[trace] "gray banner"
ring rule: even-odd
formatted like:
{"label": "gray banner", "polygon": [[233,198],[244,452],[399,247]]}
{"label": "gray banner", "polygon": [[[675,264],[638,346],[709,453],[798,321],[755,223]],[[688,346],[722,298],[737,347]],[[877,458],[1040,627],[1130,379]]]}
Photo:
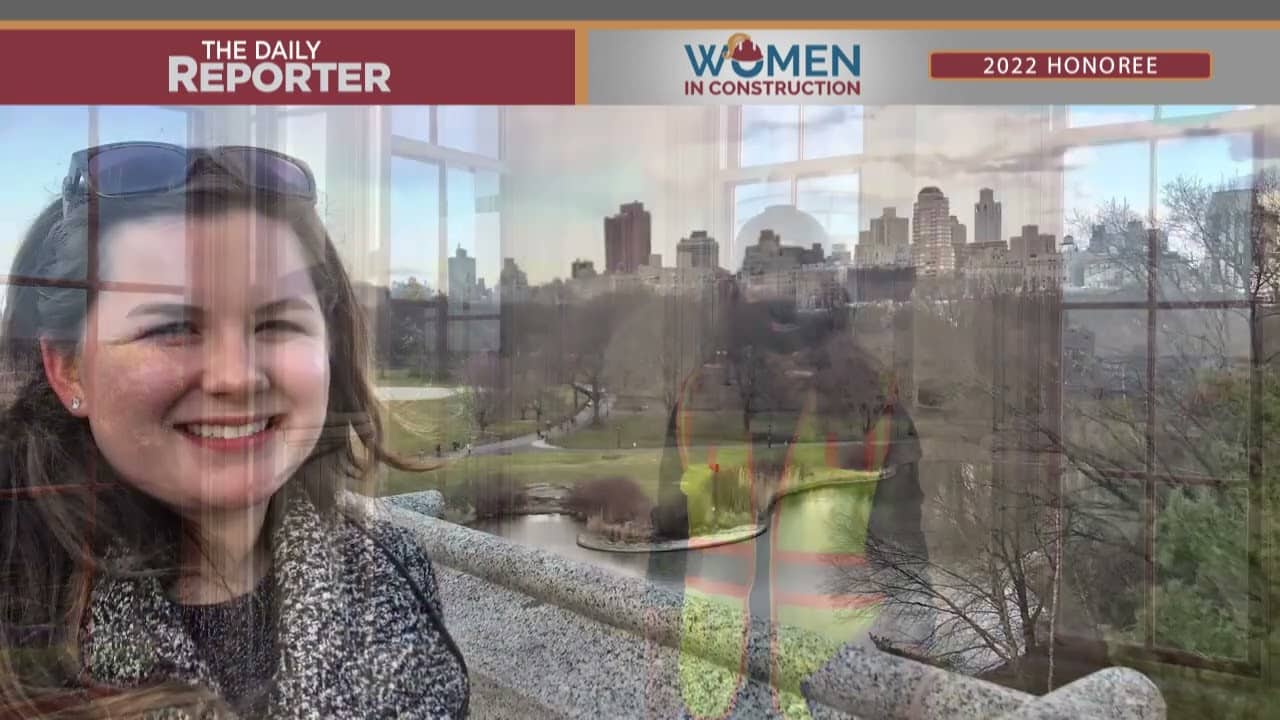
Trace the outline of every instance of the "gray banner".
{"label": "gray banner", "polygon": [[[715,76],[708,64],[739,30],[728,26],[724,30],[592,31],[589,40],[589,102],[593,104],[768,104],[818,103],[917,104],[1036,104],[1093,103],[1243,104],[1280,102],[1280,84],[1267,80],[1273,68],[1280,67],[1280,34],[1275,31],[1035,30],[970,31],[962,30],[749,30],[750,39],[764,56],[796,60],[780,69],[775,61],[772,79],[792,82],[790,94],[757,94],[747,90],[712,95],[725,81],[766,80],[765,70],[750,79],[739,76],[725,60]],[[1163,50],[1206,51],[1212,54],[1213,78],[1205,80],[1156,80],[1147,78],[1092,80],[1005,79],[939,80],[929,77],[929,53],[944,50],[989,51],[1113,51],[1141,53]],[[797,88],[799,80],[844,81],[844,94],[812,92],[818,85]],[[847,57],[858,46],[858,76],[854,76],[827,51],[834,44]],[[804,76],[807,45],[817,46],[811,73]],[[701,80],[702,95],[685,84]],[[848,83],[857,81],[858,94],[850,94]],[[694,66],[704,67],[700,77]]]}
{"label": "gray banner", "polygon": [[282,0],[267,3],[256,0],[181,3],[170,0],[132,0],[110,3],[99,0],[63,0],[57,3],[14,2],[0,3],[0,19],[138,19],[257,20],[352,19],[588,20],[601,19],[634,20],[810,20],[833,19],[888,20],[946,19],[950,20],[1069,19],[1150,20],[1154,18],[1202,20],[1209,14],[1216,19],[1280,18],[1280,4],[1246,0],[1218,0],[1209,7],[1202,3],[1118,3],[1113,0],[1075,0],[1069,3],[1033,3],[1022,0],[984,0],[958,3],[953,0],[916,0],[911,3],[850,3],[845,0],[809,0],[786,3],[745,3],[740,0],[706,0],[696,3],[679,0],[607,3],[596,0],[545,0],[535,3],[512,0],[473,0],[469,2],[422,2],[415,0],[364,0],[356,4],[345,0]]}

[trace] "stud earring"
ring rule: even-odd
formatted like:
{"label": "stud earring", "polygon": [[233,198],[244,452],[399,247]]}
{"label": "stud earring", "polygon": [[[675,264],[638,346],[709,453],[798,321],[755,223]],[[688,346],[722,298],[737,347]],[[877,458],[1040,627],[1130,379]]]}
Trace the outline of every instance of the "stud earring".
{"label": "stud earring", "polygon": [[72,399],[71,408],[73,410],[78,410],[81,406],[81,400],[78,396]]}

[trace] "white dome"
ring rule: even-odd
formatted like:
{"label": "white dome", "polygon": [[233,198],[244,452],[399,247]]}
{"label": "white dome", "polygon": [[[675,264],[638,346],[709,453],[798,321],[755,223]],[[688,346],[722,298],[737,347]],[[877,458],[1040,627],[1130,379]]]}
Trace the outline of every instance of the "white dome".
{"label": "white dome", "polygon": [[734,247],[734,265],[731,269],[735,271],[739,269],[747,247],[757,244],[762,231],[768,229],[773,231],[779,236],[781,244],[809,248],[816,243],[826,249],[828,236],[820,222],[813,216],[791,205],[774,205],[766,207],[763,211],[746,222],[736,237]]}

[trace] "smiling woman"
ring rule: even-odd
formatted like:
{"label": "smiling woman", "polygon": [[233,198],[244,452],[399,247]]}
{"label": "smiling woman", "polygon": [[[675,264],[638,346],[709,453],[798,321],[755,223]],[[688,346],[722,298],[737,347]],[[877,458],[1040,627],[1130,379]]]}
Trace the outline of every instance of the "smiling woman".
{"label": "smiling woman", "polygon": [[371,478],[379,463],[421,470],[385,451],[377,402],[366,377],[367,334],[346,272],[315,210],[315,181],[307,165],[293,158],[257,148],[189,149],[155,143],[119,143],[74,153],[61,200],[48,207],[31,227],[15,258],[4,316],[3,359],[8,383],[0,429],[0,717],[28,717],[72,711],[79,717],[133,716],[162,709],[171,716],[332,716],[461,717],[467,713],[468,685],[465,663],[445,628],[431,564],[409,536],[361,513],[346,491]]}

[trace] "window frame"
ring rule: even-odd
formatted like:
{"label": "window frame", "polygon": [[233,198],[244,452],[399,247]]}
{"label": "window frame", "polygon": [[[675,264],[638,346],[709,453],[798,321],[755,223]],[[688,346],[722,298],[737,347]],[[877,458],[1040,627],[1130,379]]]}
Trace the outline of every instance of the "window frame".
{"label": "window frame", "polygon": [[[474,175],[486,172],[493,173],[497,179],[497,207],[500,256],[503,248],[508,248],[506,215],[507,199],[506,131],[507,113],[505,107],[497,106],[497,158],[439,145],[438,105],[421,106],[429,113],[429,133],[427,142],[392,133],[391,113],[389,107],[381,115],[380,132],[386,152],[383,186],[389,188],[391,162],[397,158],[436,166],[437,178],[437,255],[436,292],[447,295],[449,245],[448,212],[449,170],[460,171]],[[390,193],[386,192],[382,204],[381,211],[383,234],[390,225]],[[470,320],[495,319],[499,317],[498,313],[480,314],[470,312],[455,315],[451,310],[449,317]],[[390,253],[390,237],[381,237],[380,246]],[[493,288],[498,285],[495,278]]]}
{"label": "window frame", "polygon": [[[1261,339],[1260,313],[1269,303],[1257,297],[1234,300],[1163,300],[1159,297],[1161,261],[1157,243],[1153,242],[1153,229],[1159,227],[1159,193],[1158,154],[1160,141],[1185,138],[1187,125],[1200,126],[1205,132],[1193,137],[1214,137],[1239,134],[1253,138],[1253,174],[1264,166],[1259,157],[1271,113],[1268,108],[1256,106],[1209,114],[1161,118],[1160,105],[1154,106],[1152,120],[1069,127],[1069,106],[1054,106],[1051,123],[1061,167],[1065,167],[1067,153],[1074,149],[1131,142],[1146,143],[1148,154],[1148,203],[1144,225],[1147,230],[1146,286],[1144,299],[1107,301],[1063,300],[1061,328],[1066,332],[1067,313],[1115,310],[1141,311],[1145,314],[1144,425],[1144,456],[1141,469],[1093,470],[1107,479],[1142,483],[1143,600],[1142,644],[1106,640],[1121,657],[1262,678],[1265,665],[1265,635],[1256,632],[1268,622],[1263,605],[1269,579],[1266,565],[1249,566],[1249,625],[1244,659],[1207,656],[1158,644],[1156,640],[1157,539],[1156,529],[1161,489],[1203,486],[1227,488],[1247,483],[1248,499],[1246,513],[1247,547],[1258,548],[1263,540],[1262,529],[1261,404],[1258,394],[1263,366],[1259,351]],[[1236,480],[1158,470],[1156,456],[1158,385],[1166,381],[1158,371],[1157,336],[1161,313],[1183,310],[1224,310],[1246,310],[1250,321],[1250,431],[1246,447],[1249,462],[1247,479]],[[1067,186],[1062,182],[1063,204],[1065,210]]]}
{"label": "window frame", "polygon": [[[741,162],[743,127],[743,105],[725,107],[720,121],[723,151],[718,181],[718,193],[724,212],[718,214],[719,236],[728,238],[726,245],[729,259],[737,258],[737,232],[738,222],[735,192],[739,186],[773,182],[787,182],[789,187],[789,204],[797,206],[800,181],[814,178],[850,175],[857,177],[858,187],[856,209],[860,230],[863,220],[863,171],[865,163],[866,121],[865,105],[860,105],[859,129],[862,135],[859,144],[861,152],[814,159],[804,159],[804,112],[802,104],[796,106],[797,149],[796,160],[767,164],[743,166]],[[849,246],[850,253],[857,240],[856,235]],[[737,272],[739,268],[726,268],[731,272]]]}

